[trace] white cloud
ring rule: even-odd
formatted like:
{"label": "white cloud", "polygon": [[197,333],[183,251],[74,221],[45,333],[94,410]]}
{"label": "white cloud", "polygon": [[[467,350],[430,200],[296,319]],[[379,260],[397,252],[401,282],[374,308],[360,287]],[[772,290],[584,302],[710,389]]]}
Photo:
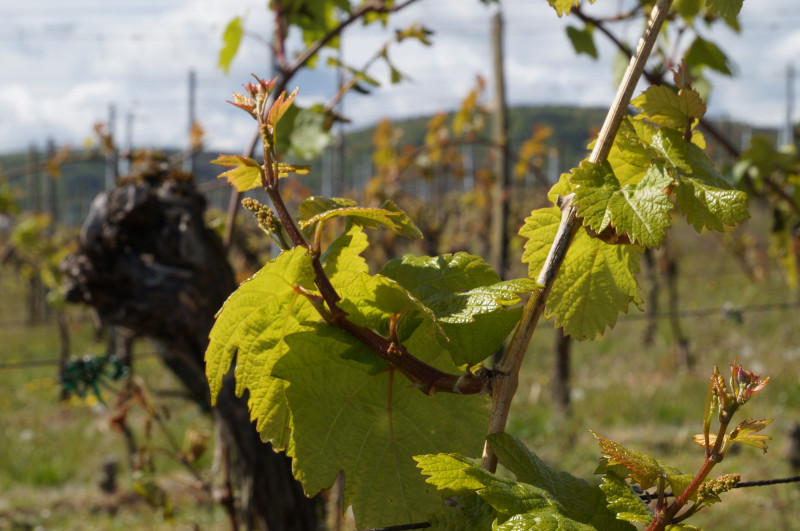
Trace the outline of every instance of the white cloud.
{"label": "white cloud", "polygon": [[[215,68],[223,28],[232,16],[246,15],[246,29],[262,36],[271,26],[262,0],[202,0],[142,1],[126,4],[76,0],[67,7],[53,0],[32,0],[0,8],[0,59],[4,67],[0,87],[0,152],[22,149],[49,136],[76,143],[91,133],[92,123],[106,118],[109,103],[117,104],[117,133],[123,137],[125,115],[133,114],[134,141],[140,145],[183,146],[187,124],[187,72],[193,68],[198,75],[197,111],[213,149],[239,151],[251,135],[252,121],[224,101],[254,74],[269,75],[269,53],[261,43],[247,37],[227,77]],[[391,36],[394,29],[418,20],[435,31],[431,48],[410,41],[391,47],[390,59],[414,81],[377,89],[368,97],[353,95],[347,98],[344,111],[358,124],[373,123],[383,116],[395,118],[455,108],[473,85],[476,74],[490,76],[489,21],[497,6],[486,6],[476,0],[431,0],[418,2],[398,16],[389,27],[352,25],[344,37],[346,63],[360,66]],[[507,91],[511,104],[550,104],[607,105],[613,97],[610,66],[615,50],[597,33],[600,62],[575,55],[564,33],[564,25],[580,23],[567,17],[559,19],[543,0],[506,0],[503,5],[506,33],[505,40]],[[797,59],[800,48],[800,19],[795,0],[776,0],[768,2],[745,1],[742,35],[724,31],[705,34],[720,44],[737,64],[740,76],[734,79],[715,77],[711,113],[777,126],[782,119],[786,64]],[[325,100],[334,94],[335,74],[321,64],[316,71],[304,73],[295,80],[304,102]],[[626,23],[618,29],[629,40],[636,40],[639,23]],[[600,2],[586,8],[595,13],[618,8],[621,2]],[[378,80],[388,81],[388,71],[380,64],[373,69]]]}

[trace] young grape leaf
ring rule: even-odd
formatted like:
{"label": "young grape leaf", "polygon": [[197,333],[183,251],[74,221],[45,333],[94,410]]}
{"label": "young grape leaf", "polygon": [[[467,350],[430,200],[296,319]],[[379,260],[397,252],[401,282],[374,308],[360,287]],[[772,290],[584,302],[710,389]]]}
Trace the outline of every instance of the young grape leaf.
{"label": "young grape leaf", "polygon": [[608,509],[615,515],[617,519],[632,523],[637,522],[648,524],[653,520],[654,516],[652,511],[631,488],[624,479],[614,474],[604,474],[603,481],[599,488],[604,492]]}
{"label": "young grape leaf", "polygon": [[671,172],[678,183],[675,190],[677,205],[698,232],[704,227],[722,232],[724,225],[733,225],[749,217],[747,209],[747,196],[745,192],[733,189],[729,183],[723,179],[705,152],[694,144],[685,142],[680,132],[670,129],[662,129],[653,138],[653,145],[668,161],[667,169]]}
{"label": "young grape leaf", "polygon": [[358,362],[356,358],[375,355],[344,332],[333,330],[323,337],[313,332],[297,333],[287,338],[291,353],[278,361],[272,374],[287,381],[286,395],[292,414],[292,436],[288,451],[294,459],[293,472],[309,496],[331,485],[341,469],[345,473],[344,506],[352,505],[358,528],[401,524],[421,521],[441,508],[441,500],[432,487],[426,485],[415,466],[412,456],[445,449],[474,455],[480,452],[488,417],[487,398],[477,396],[460,396],[444,393],[428,396],[409,384],[408,380],[397,371],[389,369],[377,372],[370,365]]}
{"label": "young grape leaf", "polygon": [[284,382],[270,377],[272,367],[277,359],[286,352],[285,334],[309,328],[303,321],[315,312],[304,298],[296,293],[295,286],[303,286],[311,290],[315,276],[310,257],[302,247],[282,253],[239,287],[225,302],[209,335],[209,345],[206,352],[206,375],[210,385],[212,404],[216,402],[224,377],[229,371],[234,356],[237,355],[236,376],[236,392],[240,397],[245,389],[249,390],[249,408],[263,439],[272,441],[276,448],[282,448],[287,442],[288,414],[283,393]]}
{"label": "young grape leaf", "polygon": [[617,443],[606,439],[592,432],[602,449],[603,461],[599,470],[609,472],[606,477],[616,475],[616,465],[620,465],[626,469],[627,473],[624,477],[630,477],[633,482],[639,484],[644,490],[653,487],[659,478],[665,479],[670,485],[674,492],[679,493],[683,491],[693,479],[692,474],[683,474],[679,469],[662,463],[646,454],[623,446]]}
{"label": "young grape leaf", "polygon": [[636,118],[645,119],[658,126],[675,128],[681,130],[696,119],[700,118],[706,113],[706,108],[697,92],[692,89],[682,89],[676,93],[672,88],[661,85],[653,85],[632,101],[631,105],[643,111]]}
{"label": "young grape leaf", "polygon": [[385,201],[379,208],[371,208],[357,207],[355,203],[346,199],[332,199],[316,197],[307,198],[301,205],[300,214],[300,227],[304,228],[335,217],[347,217],[357,224],[366,228],[375,229],[382,227],[402,236],[410,238],[423,238],[422,234],[404,211],[400,209],[390,200]]}
{"label": "young grape leaf", "polygon": [[[556,316],[556,327],[564,327],[565,333],[576,339],[593,338],[615,324],[619,312],[626,311],[631,303],[640,304],[635,276],[638,271],[638,254],[642,251],[639,247],[631,245],[610,245],[598,239],[589,237],[585,231],[579,231],[574,238],[549,295],[545,312],[546,317]],[[557,207],[534,210],[518,233],[527,239],[522,261],[529,264],[529,276],[536,278],[542,266],[556,234],[561,214]]]}
{"label": "young grape leaf", "polygon": [[673,206],[665,190],[674,182],[667,173],[662,162],[654,161],[637,185],[629,184],[621,187],[619,182],[607,164],[601,165],[584,162],[573,171],[572,182],[578,185],[573,201],[579,206],[579,215],[583,217],[585,223],[598,234],[611,225],[618,234],[627,234],[631,242],[647,247],[657,247],[666,235],[665,230],[670,224],[670,217],[669,213]]}
{"label": "young grape leaf", "polygon": [[526,483],[545,490],[563,506],[565,515],[572,519],[592,525],[595,529],[614,530],[632,530],[631,526],[616,520],[614,514],[608,511],[606,497],[598,486],[564,472],[552,468],[522,443],[510,435],[504,434],[490,434],[487,438],[493,450],[504,467],[514,474],[518,482]]}
{"label": "young grape leaf", "polygon": [[231,166],[234,168],[226,171],[218,176],[218,178],[225,177],[240,193],[262,185],[263,168],[258,162],[251,158],[235,155],[221,155],[210,163],[225,166]]}
{"label": "young grape leaf", "polygon": [[774,419],[764,419],[760,420],[746,419],[739,423],[733,431],[730,436],[731,441],[750,445],[760,449],[767,453],[767,442],[773,439],[768,435],[757,435],[755,434],[768,426]]}
{"label": "young grape leaf", "polygon": [[[749,445],[761,449],[765,454],[767,451],[767,442],[773,438],[767,435],[760,435],[756,433],[765,428],[774,419],[767,419],[759,420],[747,419],[739,424],[730,434],[725,434],[726,442],[736,442]],[[702,433],[693,437],[695,442],[705,447],[705,437]],[[716,435],[709,435],[709,443],[712,447],[716,441]]]}
{"label": "young grape leaf", "polygon": [[225,74],[229,73],[230,66],[239,48],[243,32],[243,21],[242,17],[234,17],[227,25],[223,34],[223,47],[220,51],[219,55],[218,68],[222,69]]}
{"label": "young grape leaf", "polygon": [[628,475],[634,482],[639,484],[644,489],[648,489],[655,485],[657,479],[665,474],[655,458],[641,452],[627,448],[613,441],[608,440],[592,432],[602,449],[602,453],[607,461],[606,465],[620,464],[628,470]]}
{"label": "young grape leaf", "polygon": [[[579,0],[548,0],[548,2],[556,11],[559,17],[563,16],[565,14],[569,14],[573,6],[577,6],[579,4]],[[590,3],[594,3],[595,0],[589,0]]]}

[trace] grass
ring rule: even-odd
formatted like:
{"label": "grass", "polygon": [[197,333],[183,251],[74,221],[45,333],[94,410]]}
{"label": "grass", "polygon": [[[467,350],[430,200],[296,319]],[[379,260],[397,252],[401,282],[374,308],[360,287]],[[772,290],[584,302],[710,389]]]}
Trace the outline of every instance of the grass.
{"label": "grass", "polygon": [[[796,310],[744,311],[742,323],[720,313],[680,319],[697,364],[689,371],[676,368],[673,335],[667,319],[660,319],[654,344],[646,348],[642,342],[646,322],[634,308],[599,340],[573,343],[572,414],[561,416],[551,398],[554,340],[551,323],[542,323],[534,336],[508,429],[552,465],[590,479],[600,454],[589,428],[608,438],[650,454],[688,473],[696,471],[702,461],[702,449],[690,440],[700,430],[709,376],[715,363],[724,371],[737,356],[745,367],[769,375],[773,380],[739,417],[776,418],[766,431],[773,437],[767,456],[748,446],[730,454],[712,475],[739,471],[745,481],[794,476],[785,456],[787,427],[800,420],[800,331]],[[224,512],[196,485],[189,472],[159,450],[170,446],[156,425],[149,440],[145,437],[146,415],[138,408],[128,418],[139,442],[145,444],[154,463],[151,477],[167,494],[176,511],[170,521],[134,493],[134,475],[128,463],[124,438],[110,428],[111,408],[90,398],[59,404],[56,366],[0,368],[0,529],[227,529]],[[788,290],[777,267],[765,260],[765,277],[753,284],[725,251],[718,236],[706,234],[700,236],[676,223],[671,245],[680,255],[680,299],[682,310],[720,308],[727,303],[740,308],[798,300],[798,293]],[[745,530],[758,529],[800,530],[795,514],[800,502],[800,488],[796,484],[736,490],[724,497],[724,502],[689,522],[707,529]],[[18,325],[24,289],[4,270],[0,278],[0,364],[54,358],[59,348],[54,325],[27,327]],[[157,403],[170,410],[169,430],[179,442],[188,429],[211,433],[210,420],[189,401],[161,397]],[[181,388],[142,342],[135,369],[152,390]],[[81,310],[71,307],[72,354],[101,353],[105,346],[95,341],[89,317]],[[119,491],[105,495],[97,485],[103,462],[111,458],[119,463]],[[210,468],[210,458],[207,454],[195,465],[203,474]],[[765,233],[757,218],[748,229],[755,234]],[[756,250],[763,254],[765,244],[756,242]],[[111,392],[105,392],[106,402],[114,402]]]}
{"label": "grass", "polygon": [[[196,484],[190,474],[161,450],[170,448],[165,436],[155,424],[149,440],[145,432],[147,416],[141,408],[133,410],[127,420],[145,454],[151,454],[153,466],[152,478],[166,491],[175,510],[170,520],[133,492],[134,474],[130,466],[124,438],[110,427],[114,398],[112,389],[121,387],[117,381],[101,392],[105,405],[92,394],[60,403],[56,365],[26,366],[31,360],[55,360],[58,350],[58,335],[55,325],[19,326],[19,306],[25,295],[24,290],[4,270],[0,280],[0,365],[0,423],[0,529],[57,529],[61,530],[108,529],[227,529],[225,514]],[[188,429],[211,433],[210,419],[190,402],[172,398],[157,398],[158,406],[169,413],[168,430],[180,442]],[[102,354],[105,346],[95,341],[90,316],[78,308],[70,308],[72,351],[73,355]],[[136,371],[147,383],[151,390],[180,389],[180,385],[160,364],[156,357],[147,354],[148,344],[141,343],[136,361]],[[105,461],[116,461],[119,467],[117,493],[105,494],[98,485]],[[194,465],[203,472],[210,467],[210,457],[206,455]]]}

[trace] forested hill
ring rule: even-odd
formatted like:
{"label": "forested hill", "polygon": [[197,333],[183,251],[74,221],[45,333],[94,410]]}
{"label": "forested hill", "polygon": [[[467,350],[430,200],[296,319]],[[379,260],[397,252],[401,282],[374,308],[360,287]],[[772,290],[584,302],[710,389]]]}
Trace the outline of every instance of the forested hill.
{"label": "forested hill", "polygon": [[[605,116],[604,109],[561,106],[526,106],[509,108],[510,149],[515,153],[523,141],[530,137],[535,126],[552,126],[552,134],[546,141],[548,146],[557,150],[559,171],[565,171],[579,163],[587,154],[586,145],[596,134]],[[96,160],[64,164],[57,185],[57,195],[64,206],[62,223],[78,224],[93,196],[103,188],[105,164],[99,156]],[[344,137],[344,160],[342,167],[346,187],[362,182],[371,170],[371,159],[375,130],[374,126],[346,133]],[[31,190],[28,178],[22,168],[29,160],[27,152],[0,155],[0,170],[17,190],[17,194],[25,207],[26,196]],[[402,130],[401,144],[422,145],[431,116],[394,121],[394,126]],[[315,193],[319,193],[321,180],[330,170],[330,147],[324,156],[310,162],[312,172],[302,178]],[[199,154],[195,173],[199,182],[214,180],[222,171],[220,167],[209,163],[220,153],[213,150]],[[718,122],[717,127],[738,146],[743,136],[744,125]],[[226,204],[221,190],[212,199],[212,203]],[[481,136],[490,136],[490,115]],[[75,159],[83,158],[80,153],[73,153]],[[167,154],[174,153],[174,149],[163,149]],[[711,144],[712,157],[715,147]],[[39,161],[45,156],[38,154]]]}

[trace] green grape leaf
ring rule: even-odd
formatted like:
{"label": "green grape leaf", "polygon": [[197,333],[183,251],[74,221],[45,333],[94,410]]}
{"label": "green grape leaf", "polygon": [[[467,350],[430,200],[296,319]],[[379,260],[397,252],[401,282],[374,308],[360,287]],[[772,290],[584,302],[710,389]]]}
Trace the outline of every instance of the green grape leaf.
{"label": "green grape leaf", "polygon": [[348,314],[348,319],[358,325],[380,330],[386,330],[391,317],[397,315],[401,316],[410,312],[415,312],[436,323],[435,316],[430,309],[416,299],[397,282],[387,277],[380,275],[372,276],[365,272],[354,276],[348,284],[337,288],[342,300],[336,304]]}
{"label": "green grape leaf", "polygon": [[436,531],[484,531],[491,528],[496,516],[496,511],[474,493],[470,495],[450,498],[449,503],[442,507],[441,511],[430,516],[427,521],[431,523],[431,528]]}
{"label": "green grape leaf", "polygon": [[360,254],[368,247],[368,240],[362,229],[356,225],[353,225],[336,238],[320,257],[323,268],[333,287],[349,285],[359,273],[370,271],[367,262]]}
{"label": "green grape leaf", "polygon": [[421,300],[426,301],[436,300],[455,293],[489,285],[499,282],[501,277],[482,258],[463,252],[433,257],[408,255],[388,261],[380,273],[397,281]]}
{"label": "green grape leaf", "polygon": [[218,178],[225,177],[231,185],[235,187],[237,191],[242,192],[261,186],[262,182],[263,168],[258,162],[251,158],[235,155],[220,155],[210,163],[234,168],[219,175]]}
{"label": "green grape leaf", "polygon": [[439,321],[451,323],[472,323],[476,315],[494,312],[503,308],[521,302],[518,293],[530,292],[538,286],[529,279],[518,279],[503,282],[484,259],[462,252],[445,255],[435,257],[406,255],[388,262],[380,273],[394,279],[432,310]]}
{"label": "green grape leaf", "polygon": [[[506,465],[505,458],[509,458],[511,465],[519,474],[516,481],[492,474],[473,462],[457,454],[422,455],[414,457],[423,474],[429,476],[426,481],[443,491],[443,497],[454,494],[466,495],[473,492],[498,512],[498,523],[505,522],[503,529],[603,529],[609,531],[632,531],[633,527],[616,519],[607,509],[603,492],[597,487],[564,473],[555,471],[525,449],[523,445],[508,435],[489,436],[492,447],[501,450],[498,455],[501,464]],[[521,476],[541,484],[525,482]],[[546,490],[546,486],[551,487],[553,491]],[[535,527],[537,522],[544,527]]]}
{"label": "green grape leaf", "polygon": [[559,179],[548,191],[547,197],[550,202],[555,205],[558,203],[558,196],[566,196],[574,191],[574,187],[570,181],[571,174],[567,173],[562,173],[559,177]]}
{"label": "green grape leaf", "polygon": [[662,129],[653,138],[653,145],[669,162],[667,169],[671,172],[678,183],[675,189],[677,205],[698,232],[705,228],[722,231],[725,225],[732,226],[749,217],[747,208],[748,202],[746,193],[735,189],[720,175],[706,153],[695,144],[685,142],[680,132],[670,129]]}
{"label": "green grape leaf", "polygon": [[742,9],[744,0],[707,0],[706,3],[708,9],[721,17],[726,18],[736,17]]}
{"label": "green grape leaf", "polygon": [[[414,456],[414,460],[418,463],[417,467],[421,469],[423,475],[429,476],[426,482],[436,486],[440,490],[446,490],[458,494],[468,494],[484,487],[486,483],[491,482],[493,475],[486,470],[476,466],[474,462],[458,454],[435,454]],[[506,484],[511,484],[509,480],[501,480]]]}
{"label": "green grape leaf", "polygon": [[300,210],[300,222],[301,229],[336,217],[347,217],[354,223],[366,228],[373,229],[383,227],[395,233],[408,238],[423,238],[422,233],[403,210],[399,208],[390,200],[385,201],[379,208],[372,208],[358,207],[355,202],[348,199],[312,197],[303,201]]}
{"label": "green grape leaf", "polygon": [[630,184],[620,187],[620,183],[607,164],[592,164],[586,161],[573,171],[572,182],[578,185],[573,201],[579,206],[579,215],[583,217],[585,223],[598,233],[610,226],[616,229],[617,234],[627,234],[631,242],[647,247],[658,247],[666,234],[665,230],[670,224],[670,217],[669,213],[673,206],[669,200],[668,191],[673,181],[664,168],[664,164],[658,161],[651,163],[650,168],[636,186]]}
{"label": "green grape leaf", "polygon": [[[659,462],[662,467],[667,472],[666,479],[670,486],[672,492],[678,495],[684,491],[694,479],[694,474],[684,474],[674,468]],[[693,501],[697,501],[697,491],[689,498]]]}
{"label": "green grape leaf", "polygon": [[608,508],[617,519],[632,523],[637,522],[648,524],[653,520],[654,514],[651,510],[631,488],[625,480],[614,474],[604,474],[603,481],[599,488],[604,492]]}
{"label": "green grape leaf", "polygon": [[632,530],[631,526],[615,520],[615,516],[607,508],[606,497],[599,487],[585,480],[552,468],[517,439],[507,434],[490,434],[487,438],[493,450],[504,467],[514,474],[518,482],[526,483],[545,490],[563,506],[565,515],[577,521],[590,524],[596,528],[608,531],[617,530]]}
{"label": "green grape leaf", "polygon": [[626,117],[623,121],[613,144],[607,160],[621,185],[636,185],[648,170],[653,160],[659,157],[659,153],[649,144],[656,131],[651,124]]}
{"label": "green grape leaf", "polygon": [[[559,17],[563,16],[565,14],[569,14],[573,6],[577,6],[579,4],[579,0],[548,0],[549,5],[555,9]],[[589,0],[590,3],[594,3],[595,0]]]}
{"label": "green grape leaf", "polygon": [[459,369],[463,370],[465,366],[474,366],[497,352],[517,324],[523,309],[518,307],[488,314],[476,315],[473,322],[468,324],[455,324],[430,321],[419,323],[419,319],[401,319],[398,328],[398,335],[407,349],[417,357],[443,371],[452,372]]}
{"label": "green grape leaf", "polygon": [[333,329],[329,334],[321,336],[313,332],[298,333],[286,338],[292,352],[277,362],[272,374],[288,381],[286,395],[292,414],[292,436],[288,451],[294,459],[293,470],[308,496],[331,486],[340,470],[345,471],[344,506],[352,505],[358,528],[394,525],[421,521],[441,508],[441,499],[432,487],[426,484],[416,468],[412,456],[445,449],[468,454],[479,454],[488,418],[487,398],[478,396],[460,396],[444,393],[428,396],[411,385],[397,370],[374,371],[372,366],[357,362],[357,357],[376,356],[346,333]]}
{"label": "green grape leaf", "polygon": [[428,476],[426,482],[435,486],[447,495],[454,493],[464,495],[475,492],[486,502],[505,517],[559,506],[545,490],[523,483],[518,483],[510,479],[500,477],[491,473],[458,454],[438,454],[436,455],[419,455],[414,457],[423,475]]}
{"label": "green grape leaf", "polygon": [[288,139],[288,150],[291,155],[303,160],[310,160],[320,156],[331,141],[332,135],[327,129],[328,116],[322,105],[316,105],[309,108],[298,108],[296,113],[291,118],[291,122],[281,123],[281,127],[277,129],[277,135]]}
{"label": "green grape leaf", "polygon": [[494,531],[596,531],[596,527],[586,524],[580,523],[565,517],[556,511],[551,509],[546,509],[533,513],[519,514],[512,517],[499,526],[493,527]]}
{"label": "green grape leaf", "polygon": [[[316,42],[331,34],[335,34],[334,30],[340,23],[340,13],[348,16],[351,12],[351,5],[349,0],[295,0],[281,5],[281,15],[288,27],[293,27],[300,31],[305,46],[309,47]],[[339,47],[338,35],[325,41],[325,47],[335,48]],[[317,54],[306,64],[311,68],[315,66]]]}
{"label": "green grape leaf", "polygon": [[645,90],[642,94],[633,100],[631,104],[642,111],[636,118],[645,119],[658,126],[682,129],[697,119],[702,118],[706,111],[706,107],[697,92],[692,89],[682,89],[676,93],[671,87],[654,85]]}
{"label": "green grape leaf", "polygon": [[225,74],[229,74],[230,66],[239,48],[243,34],[243,21],[242,17],[234,17],[227,25],[223,33],[223,46],[220,51],[219,56],[218,66]]}
{"label": "green grape leaf", "polygon": [[582,30],[572,26],[568,26],[566,31],[575,51],[578,55],[584,53],[597,60],[598,55],[593,38],[593,25],[588,25]]}
{"label": "green grape leaf", "polygon": [[[574,238],[549,295],[546,308],[546,317],[556,316],[556,327],[564,327],[566,334],[577,339],[593,338],[615,324],[618,313],[627,310],[631,302],[640,304],[635,276],[638,272],[638,254],[642,251],[639,247],[631,245],[610,245],[598,239],[589,237],[585,231],[579,231]],[[527,239],[522,261],[529,264],[529,276],[533,278],[537,276],[546,258],[557,231],[561,215],[557,207],[534,210],[518,233]]]}
{"label": "green grape leaf", "polygon": [[691,22],[694,17],[699,13],[703,3],[703,0],[678,0],[673,3],[673,9],[683,18],[688,22]]}
{"label": "green grape leaf", "polygon": [[676,190],[676,197],[678,206],[698,232],[704,227],[720,231],[723,231],[723,224],[734,225],[749,216],[747,209],[747,197],[745,192],[722,188],[709,183],[703,179],[683,178]]}
{"label": "green grape leaf", "polygon": [[687,51],[685,56],[685,60],[688,66],[693,69],[699,69],[703,67],[707,67],[724,75],[733,76],[733,67],[728,58],[717,45],[712,42],[697,36]]}
{"label": "green grape leaf", "polygon": [[271,370],[277,359],[287,351],[286,334],[309,328],[303,321],[314,314],[314,309],[295,290],[296,285],[312,289],[315,276],[311,260],[306,249],[296,248],[282,253],[239,287],[225,302],[209,335],[209,345],[205,354],[206,375],[210,385],[212,404],[215,404],[225,376],[229,371],[233,358],[237,355],[236,374],[236,392],[240,397],[245,389],[249,390],[248,403],[252,419],[257,420],[257,428],[264,440],[272,441],[276,448],[281,449],[287,443],[289,416],[284,397],[284,383],[271,377]]}
{"label": "green grape leaf", "polygon": [[[533,290],[538,286],[533,280],[520,279],[503,282],[490,266],[480,257],[461,252],[456,254],[433,257],[408,255],[388,261],[380,273],[394,279],[432,311],[448,339],[440,340],[441,345],[450,355],[455,365],[475,365],[499,349],[518,321],[521,309],[510,307],[520,302],[518,294]],[[419,333],[430,333],[425,329],[421,329]]]}

